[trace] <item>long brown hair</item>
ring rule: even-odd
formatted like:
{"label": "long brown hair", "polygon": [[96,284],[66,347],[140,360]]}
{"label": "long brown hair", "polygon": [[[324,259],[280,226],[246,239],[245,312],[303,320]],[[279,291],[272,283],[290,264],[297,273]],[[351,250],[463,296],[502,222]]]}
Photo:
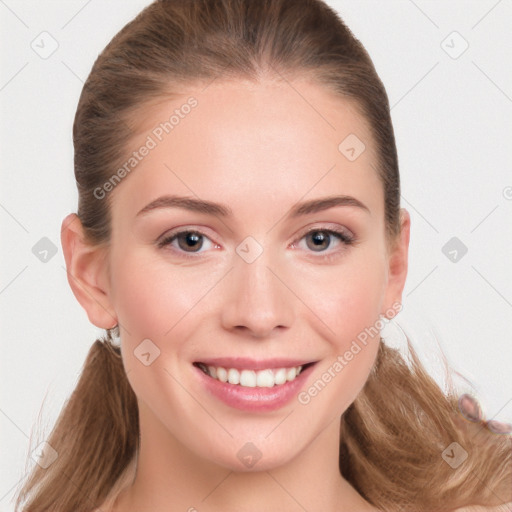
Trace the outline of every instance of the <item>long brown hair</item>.
{"label": "long brown hair", "polygon": [[[400,186],[397,153],[387,94],[366,50],[334,11],[320,0],[159,0],[148,6],[114,37],[97,59],[84,86],[74,121],[75,175],[79,193],[78,214],[91,244],[108,244],[110,236],[110,195],[98,201],[97,193],[126,159],[129,139],[134,135],[137,115],[148,101],[179,93],[186,84],[211,81],[217,78],[241,78],[257,81],[266,76],[294,78],[306,76],[343,98],[352,100],[369,125],[376,149],[375,167],[384,188],[386,229],[390,241],[395,240],[400,230]],[[339,466],[341,473],[367,501],[387,512],[449,510],[462,506],[499,504],[512,499],[510,490],[512,454],[510,436],[494,434],[479,423],[463,420],[457,408],[457,393],[452,389],[443,392],[422,366],[410,344],[411,361],[406,361],[398,351],[381,342],[375,364],[363,389],[341,418]],[[110,330],[106,338],[96,340],[87,357],[77,387],[65,405],[47,441],[59,456],[46,470],[36,465],[19,493],[16,506],[32,512],[93,510],[131,477],[138,451],[139,433],[137,401],[127,379],[118,347],[113,346]],[[441,454],[454,442],[470,454],[465,462],[454,470]]]}

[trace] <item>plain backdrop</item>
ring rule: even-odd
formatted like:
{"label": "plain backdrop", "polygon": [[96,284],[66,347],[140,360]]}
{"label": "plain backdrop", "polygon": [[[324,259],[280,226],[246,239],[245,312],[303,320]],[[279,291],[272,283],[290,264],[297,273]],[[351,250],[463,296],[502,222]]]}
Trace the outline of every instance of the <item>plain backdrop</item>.
{"label": "plain backdrop", "polygon": [[[403,301],[404,309],[386,331],[390,344],[403,347],[405,330],[438,383],[442,384],[441,349],[452,368],[468,379],[459,383],[477,394],[487,417],[512,422],[512,168],[510,152],[512,145],[512,2],[491,0],[330,0],[332,5],[367,49],[388,92],[397,143],[402,183],[402,205],[409,210],[412,220],[409,273]],[[89,347],[102,331],[92,325],[68,286],[60,242],[60,224],[66,214],[76,211],[77,197],[73,173],[72,124],[80,91],[96,57],[115,34],[149,2],[145,0],[115,1],[86,0],[44,1],[0,0],[0,31],[2,58],[0,81],[2,181],[0,199],[1,250],[0,305],[2,324],[0,363],[1,386],[0,405],[0,511],[11,510],[15,489],[32,463],[30,452],[49,432],[67,397],[72,392]],[[41,247],[49,249],[46,262],[41,260]]]}

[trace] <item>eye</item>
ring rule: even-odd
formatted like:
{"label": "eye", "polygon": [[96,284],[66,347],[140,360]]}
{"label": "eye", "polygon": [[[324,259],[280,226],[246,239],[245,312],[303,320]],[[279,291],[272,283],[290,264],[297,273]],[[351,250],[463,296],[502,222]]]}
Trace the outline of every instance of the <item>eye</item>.
{"label": "eye", "polygon": [[157,247],[162,248],[165,246],[171,246],[176,251],[194,254],[195,253],[199,253],[201,248],[203,248],[205,239],[209,241],[213,245],[210,239],[202,232],[195,230],[184,230],[172,232],[166,236],[161,240],[157,242]]}
{"label": "eye", "polygon": [[[343,250],[344,246],[353,245],[356,241],[354,236],[345,231],[341,230],[322,228],[313,228],[302,235],[297,241],[301,242],[305,239],[307,249],[311,252],[320,253],[320,258],[331,259],[339,255]],[[165,236],[157,242],[158,249],[166,247],[184,257],[195,257],[194,254],[201,254],[206,239],[211,245],[204,250],[221,247],[211,241],[208,236],[199,230],[186,229],[179,231],[173,231]],[[332,247],[334,241],[334,247],[341,246],[338,250],[327,251],[325,250]],[[294,247],[299,244],[295,242],[291,245]],[[326,251],[327,255],[323,255]]]}
{"label": "eye", "polygon": [[[300,243],[303,239],[305,241],[307,249],[316,253],[321,253],[320,257],[330,259],[338,255],[345,247],[355,243],[355,237],[347,232],[342,230],[321,228],[313,228],[303,234],[299,240]],[[334,247],[338,246],[338,250],[326,251],[327,249],[334,245]],[[323,255],[324,251],[328,254]]]}

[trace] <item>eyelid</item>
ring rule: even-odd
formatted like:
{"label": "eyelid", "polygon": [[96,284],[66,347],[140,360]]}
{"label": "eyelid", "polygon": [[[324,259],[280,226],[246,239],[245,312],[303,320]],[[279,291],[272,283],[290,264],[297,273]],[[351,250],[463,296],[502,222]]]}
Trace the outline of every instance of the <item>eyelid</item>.
{"label": "eyelid", "polygon": [[[327,232],[332,236],[336,237],[343,247],[343,249],[322,251],[306,251],[312,254],[316,254],[314,258],[321,261],[337,257],[347,246],[355,244],[358,240],[351,230],[343,226],[332,223],[322,223],[318,226],[318,222],[304,228],[290,245],[295,248],[296,244],[311,232]],[[208,229],[191,225],[185,225],[171,229],[158,238],[156,242],[159,249],[168,249],[182,257],[189,258],[198,258],[201,253],[188,252],[177,249],[170,245],[180,234],[187,233],[196,233],[208,239],[213,245],[218,247],[220,245],[207,233]]]}
{"label": "eyelid", "polygon": [[[212,239],[212,238],[208,233],[209,229],[202,227],[195,227],[192,225],[183,225],[185,226],[180,226],[167,231],[156,240],[156,243],[159,248],[164,248],[171,243],[165,243],[169,240],[183,233],[196,233],[210,240],[213,245],[220,245]],[[180,251],[181,253],[186,255],[186,252]]]}
{"label": "eyelid", "polygon": [[353,233],[349,230],[336,225],[336,227],[322,227],[314,226],[309,228],[304,232],[292,243],[292,247],[295,249],[298,243],[300,243],[309,233],[316,232],[324,232],[328,233],[330,237],[334,237],[338,241],[340,246],[336,249],[329,248],[327,251],[314,251],[308,250],[305,257],[320,264],[325,263],[327,264],[335,262],[344,255],[349,248],[356,245],[359,241]]}
{"label": "eyelid", "polygon": [[348,238],[355,240],[355,234],[350,230],[344,226],[340,226],[339,224],[331,223],[319,223],[317,222],[303,229],[295,240],[300,240],[306,235],[313,231],[333,231],[333,232],[345,235]]}

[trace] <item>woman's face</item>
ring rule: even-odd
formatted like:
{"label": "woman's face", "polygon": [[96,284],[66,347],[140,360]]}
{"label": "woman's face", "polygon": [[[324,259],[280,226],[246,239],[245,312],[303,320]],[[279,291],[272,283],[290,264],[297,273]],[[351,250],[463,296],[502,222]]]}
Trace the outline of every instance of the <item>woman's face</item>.
{"label": "woman's face", "polygon": [[[197,456],[239,471],[250,470],[252,458],[259,458],[257,469],[271,468],[291,460],[347,409],[366,381],[379,347],[379,314],[396,313],[405,275],[393,276],[385,236],[383,187],[375,169],[375,149],[365,123],[350,103],[309,82],[263,82],[258,85],[237,81],[214,82],[207,87],[190,88],[185,96],[159,102],[144,110],[140,133],[130,145],[128,171],[112,192],[112,236],[108,256],[108,299],[121,328],[122,353],[127,375],[140,404],[142,429],[168,432],[171,439]],[[216,369],[217,379],[207,375],[194,363],[211,362],[217,367],[240,369],[244,385],[221,382],[223,371]],[[286,368],[316,362],[296,378]],[[259,376],[250,369],[275,369]],[[237,380],[237,372],[230,372],[229,378]],[[283,374],[291,380],[282,385]]]}

